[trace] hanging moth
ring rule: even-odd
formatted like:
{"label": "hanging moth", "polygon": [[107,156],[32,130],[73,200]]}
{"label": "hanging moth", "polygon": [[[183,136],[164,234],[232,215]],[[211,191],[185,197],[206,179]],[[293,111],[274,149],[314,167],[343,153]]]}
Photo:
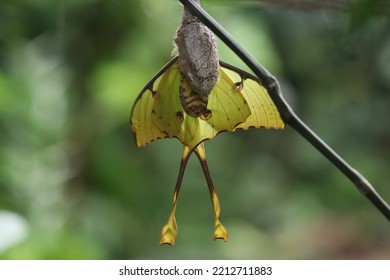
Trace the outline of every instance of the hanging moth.
{"label": "hanging moth", "polygon": [[187,162],[193,152],[197,155],[204,173],[210,193],[214,212],[214,239],[228,239],[228,234],[226,229],[219,220],[220,212],[220,205],[207,166],[204,141],[211,139],[221,132],[226,131],[232,132],[239,129],[260,128],[283,129],[285,125],[277,108],[270,97],[266,89],[258,78],[246,72],[219,60],[215,38],[212,32],[184,8],[182,22],[174,39],[179,53],[155,75],[145,86],[134,103],[131,114],[130,124],[137,146],[142,147],[157,139],[176,138],[183,144],[182,158],[173,199],[173,207],[167,222],[163,227],[160,244],[169,244],[173,247],[178,230],[175,215],[177,199]]}

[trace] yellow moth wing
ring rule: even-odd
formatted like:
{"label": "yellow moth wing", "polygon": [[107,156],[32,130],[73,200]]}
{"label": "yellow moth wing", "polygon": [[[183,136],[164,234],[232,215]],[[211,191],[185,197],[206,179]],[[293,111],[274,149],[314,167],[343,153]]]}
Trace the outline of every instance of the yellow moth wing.
{"label": "yellow moth wing", "polygon": [[159,139],[163,139],[169,137],[169,135],[158,127],[152,119],[154,115],[155,96],[159,87],[161,82],[165,80],[166,70],[170,68],[176,59],[172,60],[151,79],[144,88],[138,96],[135,101],[131,112],[130,119],[130,123],[132,132],[137,146],[140,147],[144,146],[155,140]]}
{"label": "yellow moth wing", "polygon": [[155,124],[160,130],[165,132],[169,138],[175,137],[179,137],[181,123],[177,117],[178,112],[184,112],[180,100],[179,94],[179,90],[181,79],[181,75],[178,63],[176,59],[175,62],[170,65],[163,74],[159,83],[157,87],[156,92],[154,97],[153,112],[152,120]]}
{"label": "yellow moth wing", "polygon": [[213,113],[208,121],[215,130],[219,132],[224,131],[233,131],[237,125],[245,121],[250,116],[251,112],[249,107],[245,98],[236,85],[234,80],[228,74],[224,68],[220,67],[220,73],[218,81],[210,94],[207,108]]}
{"label": "yellow moth wing", "polygon": [[260,128],[264,128],[283,129],[285,126],[284,122],[282,119],[276,106],[269,95],[267,90],[256,81],[251,79],[245,79],[244,84],[243,90],[242,92],[246,99],[251,110],[251,114],[246,121],[237,126],[237,130],[239,128],[247,129],[251,127]]}
{"label": "yellow moth wing", "polygon": [[283,129],[285,125],[276,106],[270,96],[266,88],[262,85],[260,80],[256,77],[242,70],[221,61],[221,69],[235,81],[246,101],[250,109],[251,113],[246,120],[235,127],[235,130],[239,129],[260,128],[264,128]]}

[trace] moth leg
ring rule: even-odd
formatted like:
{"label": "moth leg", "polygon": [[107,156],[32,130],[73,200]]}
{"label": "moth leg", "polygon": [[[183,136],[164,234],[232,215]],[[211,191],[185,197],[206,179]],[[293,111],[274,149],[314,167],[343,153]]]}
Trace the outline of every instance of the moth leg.
{"label": "moth leg", "polygon": [[186,166],[192,152],[187,146],[183,146],[182,157],[178,176],[173,196],[173,207],[171,211],[167,222],[162,228],[162,236],[160,241],[160,245],[167,244],[174,246],[175,241],[178,231],[175,215],[176,207],[177,200],[182,182],[183,177]]}
{"label": "moth leg", "polygon": [[203,172],[204,173],[209,190],[215,215],[214,224],[215,229],[214,230],[214,239],[224,239],[224,241],[228,241],[228,234],[227,230],[219,220],[220,212],[220,205],[219,200],[212,181],[207,164],[204,144],[203,142],[199,144],[195,150],[195,152],[200,162]]}

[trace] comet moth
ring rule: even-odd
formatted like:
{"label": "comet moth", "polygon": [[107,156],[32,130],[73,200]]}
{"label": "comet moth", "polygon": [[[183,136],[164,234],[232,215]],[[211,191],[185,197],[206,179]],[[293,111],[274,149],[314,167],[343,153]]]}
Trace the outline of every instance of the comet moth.
{"label": "comet moth", "polygon": [[[266,128],[283,129],[285,125],[275,105],[258,79],[252,75],[223,62],[220,62],[218,80],[208,97],[207,106],[191,94],[191,88],[180,71],[179,58],[175,57],[153,77],[141,92],[134,104],[131,115],[131,126],[137,146],[141,147],[157,139],[176,138],[183,144],[183,150],[179,172],[173,199],[173,207],[167,222],[162,229],[162,237],[160,243],[174,245],[178,229],[175,217],[176,205],[186,165],[193,152],[197,155],[208,185],[215,216],[214,225],[214,239],[228,239],[228,234],[226,229],[219,220],[220,212],[220,206],[217,194],[213,185],[207,164],[204,141],[212,139],[221,132],[226,131],[234,132],[239,129],[260,128]],[[190,100],[189,105],[199,107],[199,116],[192,116],[186,112],[181,100],[186,98]]]}

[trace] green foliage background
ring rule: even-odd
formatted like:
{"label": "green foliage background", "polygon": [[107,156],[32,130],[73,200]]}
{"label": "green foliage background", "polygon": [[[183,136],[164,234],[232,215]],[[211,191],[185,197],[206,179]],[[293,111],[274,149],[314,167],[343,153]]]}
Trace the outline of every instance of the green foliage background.
{"label": "green foliage background", "polygon": [[[181,6],[175,0],[67,0],[52,1],[2,0],[0,4],[0,258],[7,259],[347,259],[390,259],[390,230],[388,221],[365,199],[343,175],[291,128],[281,131],[251,130],[246,132],[224,133],[206,144],[210,170],[221,201],[223,222],[230,232],[228,243],[212,240],[213,214],[207,188],[196,157],[189,162],[178,204],[177,215],[179,234],[174,248],[159,246],[160,230],[168,216],[180,160],[181,146],[177,140],[158,141],[142,149],[136,148],[129,126],[129,114],[134,100],[147,81],[172,57],[172,38],[181,19]],[[381,8],[362,9],[369,1],[352,1],[356,8],[345,11],[306,11],[262,5],[260,1],[203,1],[202,4],[248,51],[280,80],[284,94],[301,118],[349,162],[366,176],[386,200],[390,201],[389,175],[390,141],[390,38],[389,17],[378,12]],[[220,59],[245,69],[245,65],[220,42]]]}

